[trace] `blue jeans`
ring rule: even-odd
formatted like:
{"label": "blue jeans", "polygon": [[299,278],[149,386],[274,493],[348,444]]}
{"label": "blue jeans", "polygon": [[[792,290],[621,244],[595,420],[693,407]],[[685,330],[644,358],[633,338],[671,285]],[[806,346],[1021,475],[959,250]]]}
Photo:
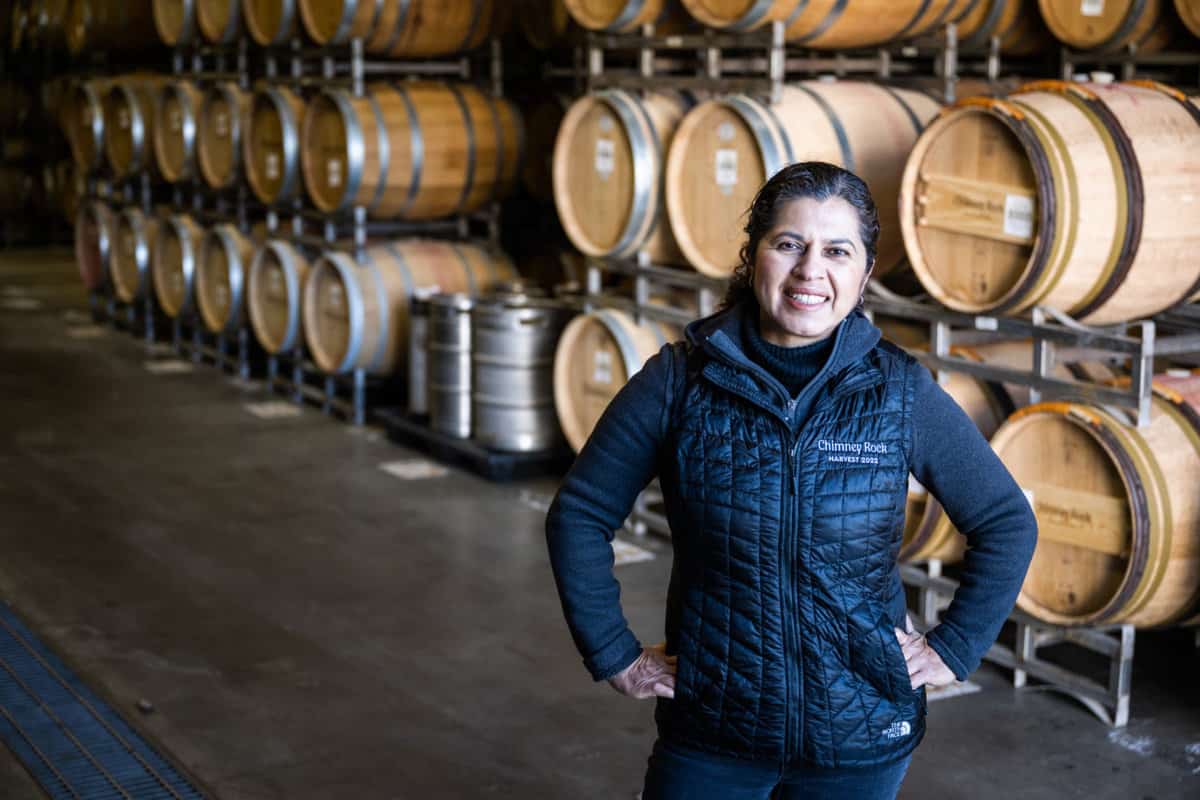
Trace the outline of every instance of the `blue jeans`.
{"label": "blue jeans", "polygon": [[803,766],[783,768],[777,764],[726,758],[664,742],[658,739],[649,758],[642,800],[793,800],[894,800],[913,756],[872,768],[825,769]]}

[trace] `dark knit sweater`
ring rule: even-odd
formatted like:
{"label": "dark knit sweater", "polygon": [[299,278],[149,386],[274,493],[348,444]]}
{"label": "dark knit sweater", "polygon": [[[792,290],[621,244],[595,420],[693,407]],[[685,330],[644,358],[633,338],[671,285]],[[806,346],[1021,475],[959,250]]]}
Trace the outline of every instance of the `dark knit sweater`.
{"label": "dark knit sweater", "polygon": [[748,313],[741,322],[743,347],[752,360],[780,381],[791,396],[795,397],[823,367],[832,351],[834,340],[832,335],[812,344],[796,347],[779,346],[766,341],[760,334],[758,320]]}

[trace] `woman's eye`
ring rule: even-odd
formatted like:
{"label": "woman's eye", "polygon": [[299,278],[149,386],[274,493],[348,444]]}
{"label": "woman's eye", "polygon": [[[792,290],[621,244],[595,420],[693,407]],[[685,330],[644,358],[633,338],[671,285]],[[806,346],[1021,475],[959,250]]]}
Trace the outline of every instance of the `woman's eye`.
{"label": "woman's eye", "polygon": [[841,248],[831,248],[826,253],[832,257],[844,257],[848,255],[847,251]]}
{"label": "woman's eye", "polygon": [[789,241],[785,241],[778,244],[778,249],[786,251],[795,251],[801,249],[797,243]]}

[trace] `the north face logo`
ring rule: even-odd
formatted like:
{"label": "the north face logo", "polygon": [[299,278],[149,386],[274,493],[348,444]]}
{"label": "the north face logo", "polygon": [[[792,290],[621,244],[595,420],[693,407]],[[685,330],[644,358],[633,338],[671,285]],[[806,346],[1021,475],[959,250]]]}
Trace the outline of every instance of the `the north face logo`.
{"label": "the north face logo", "polygon": [[883,737],[890,740],[900,739],[911,734],[911,724],[907,721],[899,721],[893,723],[883,731]]}

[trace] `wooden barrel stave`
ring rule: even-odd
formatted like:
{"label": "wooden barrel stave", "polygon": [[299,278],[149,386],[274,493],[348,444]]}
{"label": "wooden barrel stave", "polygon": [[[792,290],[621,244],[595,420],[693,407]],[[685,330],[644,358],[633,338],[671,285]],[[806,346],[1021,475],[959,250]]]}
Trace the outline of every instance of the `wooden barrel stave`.
{"label": "wooden barrel stave", "polygon": [[812,81],[784,87],[782,100],[771,108],[752,98],[738,95],[709,101],[696,107],[680,124],[666,166],[666,208],[671,229],[687,261],[701,273],[718,277],[728,276],[738,264],[743,238],[741,219],[764,181],[789,162],[819,160],[838,164],[858,173],[872,189],[882,226],[874,275],[883,276],[903,264],[903,243],[897,229],[896,197],[906,159],[921,126],[936,114],[938,103],[922,93],[851,81],[831,83]]}
{"label": "wooden barrel stave", "polygon": [[309,261],[303,252],[289,242],[279,239],[269,239],[258,249],[251,266],[247,288],[247,304],[251,323],[257,340],[268,353],[278,354],[294,351],[302,340],[302,319],[301,308],[303,291],[310,271]]}
{"label": "wooden barrel stave", "polygon": [[516,273],[506,255],[491,253],[474,244],[414,239],[393,242],[368,248],[361,266],[345,253],[328,252],[314,264],[303,293],[303,330],[308,349],[319,368],[328,373],[339,373],[361,368],[372,374],[390,374],[402,365],[406,352],[409,304],[415,291],[430,290],[475,294],[487,290],[495,281],[516,278]]}
{"label": "wooden barrel stave", "polygon": [[122,51],[142,50],[160,44],[154,20],[152,0],[73,0],[68,16],[67,37],[68,49],[72,55],[78,56],[89,50]]}
{"label": "wooden barrel stave", "polygon": [[196,149],[199,172],[209,186],[219,189],[232,187],[241,173],[242,161],[242,137],[246,126],[245,122],[252,96],[233,82],[221,82],[210,87],[204,94],[197,129]]}
{"label": "wooden barrel stave", "polygon": [[159,225],[154,243],[152,263],[154,289],[159,306],[168,317],[176,318],[190,312],[194,305],[194,286],[197,263],[205,232],[191,215],[182,213],[166,216]]}
{"label": "wooden barrel stave", "polygon": [[245,168],[247,181],[256,197],[266,205],[272,206],[287,202],[296,197],[301,187],[300,164],[300,124],[304,115],[305,103],[299,95],[282,86],[269,86],[258,89],[251,99],[245,121],[246,127],[242,143]]}

